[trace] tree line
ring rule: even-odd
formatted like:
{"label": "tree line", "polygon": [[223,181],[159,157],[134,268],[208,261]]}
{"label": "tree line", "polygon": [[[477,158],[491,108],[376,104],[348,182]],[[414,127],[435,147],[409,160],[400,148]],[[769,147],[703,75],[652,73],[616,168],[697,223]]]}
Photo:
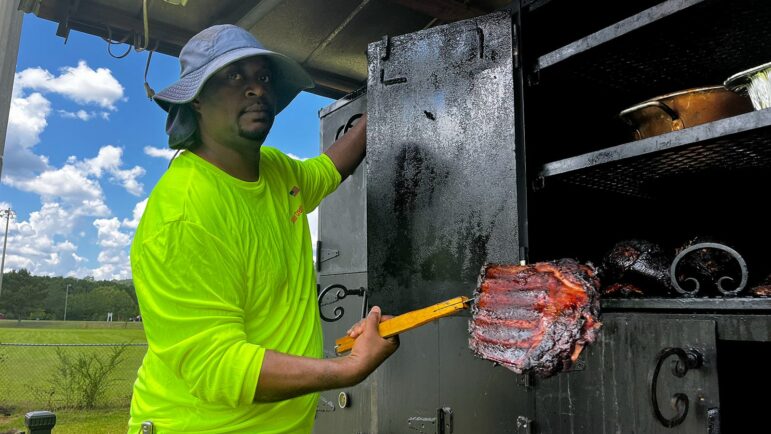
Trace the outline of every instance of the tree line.
{"label": "tree line", "polygon": [[131,280],[115,281],[96,281],[92,278],[56,277],[32,275],[25,269],[4,273],[0,298],[0,313],[10,319],[64,320],[65,300],[67,308],[67,320],[105,320],[108,312],[113,312],[113,321],[126,321],[136,317],[139,313],[134,287]]}

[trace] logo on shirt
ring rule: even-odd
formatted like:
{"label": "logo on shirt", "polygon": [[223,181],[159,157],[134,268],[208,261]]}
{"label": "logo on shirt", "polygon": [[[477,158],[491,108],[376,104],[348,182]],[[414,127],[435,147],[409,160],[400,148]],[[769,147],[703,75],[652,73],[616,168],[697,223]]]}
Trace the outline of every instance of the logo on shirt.
{"label": "logo on shirt", "polygon": [[298,194],[300,190],[298,186],[294,186],[289,193],[289,195],[294,197]]}
{"label": "logo on shirt", "polygon": [[304,211],[302,206],[300,206],[294,213],[290,219],[292,223],[295,223],[299,217],[303,212]]}

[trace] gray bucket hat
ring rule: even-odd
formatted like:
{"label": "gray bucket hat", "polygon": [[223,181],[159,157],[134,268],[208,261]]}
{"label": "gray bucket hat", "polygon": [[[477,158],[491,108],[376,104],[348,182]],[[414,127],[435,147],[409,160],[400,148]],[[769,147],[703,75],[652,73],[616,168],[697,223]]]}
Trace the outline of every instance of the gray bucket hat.
{"label": "gray bucket hat", "polygon": [[182,49],[179,57],[181,68],[179,80],[153,96],[154,101],[169,113],[166,126],[170,148],[180,148],[195,132],[197,127],[193,111],[186,105],[197,96],[207,79],[220,69],[236,61],[253,56],[265,56],[269,58],[277,76],[274,82],[276,94],[276,114],[282,111],[302,90],[314,87],[313,80],[297,62],[286,56],[266,49],[251,33],[235,25],[224,24],[210,27],[193,36]]}

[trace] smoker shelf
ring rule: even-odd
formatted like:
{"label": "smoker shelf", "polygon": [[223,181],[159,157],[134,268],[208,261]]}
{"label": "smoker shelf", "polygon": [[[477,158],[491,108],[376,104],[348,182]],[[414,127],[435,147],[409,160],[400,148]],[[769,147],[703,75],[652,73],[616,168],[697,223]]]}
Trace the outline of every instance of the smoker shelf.
{"label": "smoker shelf", "polygon": [[761,110],[674,132],[548,163],[541,167],[534,187],[539,190],[554,181],[572,184],[639,197],[653,197],[663,181],[670,177],[708,172],[771,167],[771,110]]}
{"label": "smoker shelf", "polygon": [[732,74],[771,60],[771,25],[771,3],[764,0],[669,0],[540,57],[536,61],[535,69],[544,85],[589,87],[599,92],[612,92],[620,99],[630,104],[655,95],[698,86],[719,84]]}
{"label": "smoker shelf", "polygon": [[680,311],[684,310],[693,311],[723,311],[727,310],[738,311],[744,310],[755,311],[771,311],[771,298],[654,298],[626,299],[606,298],[601,300],[601,308],[603,312],[627,310],[669,310]]}

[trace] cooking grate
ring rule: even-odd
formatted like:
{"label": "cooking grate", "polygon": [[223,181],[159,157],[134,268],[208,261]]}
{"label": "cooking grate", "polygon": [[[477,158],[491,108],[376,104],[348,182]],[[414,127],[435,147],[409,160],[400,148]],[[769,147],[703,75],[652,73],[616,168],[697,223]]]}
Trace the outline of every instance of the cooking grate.
{"label": "cooking grate", "polygon": [[632,143],[547,164],[541,170],[538,184],[548,185],[553,180],[635,196],[654,197],[658,188],[666,188],[666,180],[673,177],[709,173],[719,173],[736,170],[771,168],[771,111],[763,110]]}
{"label": "cooking grate", "polygon": [[[577,45],[563,47],[539,58],[542,83],[559,84],[549,80],[552,75],[565,83],[609,90],[626,96],[625,100],[631,101],[686,88],[721,83],[732,74],[771,60],[771,25],[771,3],[766,0],[709,0],[677,11],[666,17],[596,46],[594,41],[603,40],[619,32],[618,28],[609,27],[576,42]],[[677,4],[687,2],[670,0],[673,9],[677,10]],[[585,45],[593,48],[576,51],[575,47]],[[638,15],[640,20],[646,20],[644,12]],[[573,80],[564,80],[565,74],[572,76]]]}

